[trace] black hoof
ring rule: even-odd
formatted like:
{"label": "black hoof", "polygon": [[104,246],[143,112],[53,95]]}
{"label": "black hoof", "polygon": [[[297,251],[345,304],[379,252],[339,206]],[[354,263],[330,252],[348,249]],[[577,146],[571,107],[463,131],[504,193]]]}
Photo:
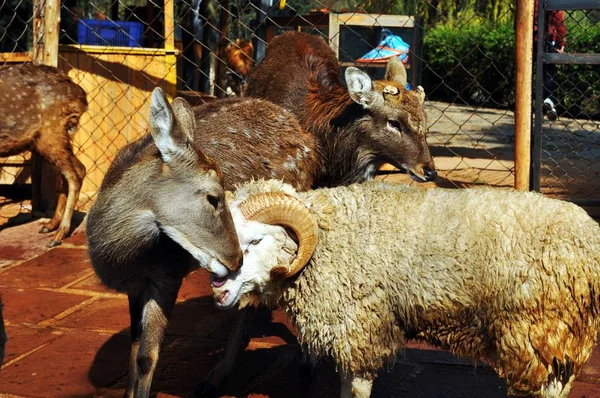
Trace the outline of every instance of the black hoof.
{"label": "black hoof", "polygon": [[215,385],[211,382],[207,380],[202,380],[204,381],[199,382],[195,388],[194,393],[194,397],[198,398],[202,398],[217,397],[217,389]]}
{"label": "black hoof", "polygon": [[50,248],[58,246],[62,243],[61,242],[53,240],[51,240],[47,245],[47,247],[51,247]]}

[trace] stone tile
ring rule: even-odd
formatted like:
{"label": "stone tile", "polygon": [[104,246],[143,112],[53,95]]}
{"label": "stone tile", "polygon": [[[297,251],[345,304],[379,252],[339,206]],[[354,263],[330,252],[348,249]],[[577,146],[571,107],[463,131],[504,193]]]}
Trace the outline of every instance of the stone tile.
{"label": "stone tile", "polygon": [[82,249],[56,248],[2,273],[0,285],[16,287],[46,287],[59,288],[83,276],[91,271],[91,265],[87,251]]}
{"label": "stone tile", "polygon": [[81,232],[75,232],[70,236],[63,240],[63,244],[68,244],[73,246],[82,247],[87,247],[87,241],[85,233]]}
{"label": "stone tile", "polygon": [[100,299],[56,322],[55,326],[62,327],[73,328],[79,330],[100,330],[113,333],[124,332],[129,333],[130,320],[128,303],[126,298],[121,299]]}
{"label": "stone tile", "polygon": [[20,356],[46,344],[58,338],[63,335],[63,332],[51,329],[37,329],[20,326],[14,326],[6,326],[6,331],[8,338],[6,346],[6,351],[4,361],[5,364]]}
{"label": "stone tile", "polygon": [[505,382],[496,375],[486,372],[482,372],[474,367],[469,369],[446,367],[425,366],[419,373],[413,375],[410,379],[405,381],[405,384],[400,383],[391,391],[397,391],[391,395],[396,396],[401,392],[403,397],[411,398],[424,397],[435,397],[442,396],[446,398],[478,398],[482,397],[491,398],[497,397],[504,398],[508,395]]}
{"label": "stone tile", "polygon": [[589,398],[600,397],[600,383],[595,383],[576,380],[569,394],[569,398]]}
{"label": "stone tile", "polygon": [[[89,291],[105,293],[109,293],[118,294],[117,290],[110,289],[103,285],[95,273],[93,273],[86,278],[70,286],[73,289],[79,289],[85,291]],[[123,294],[123,297],[126,298],[126,294]]]}
{"label": "stone tile", "polygon": [[577,378],[583,381],[600,383],[600,347],[596,346],[593,350],[591,355],[587,363],[583,366],[581,375]]}
{"label": "stone tile", "polygon": [[84,331],[75,331],[61,337],[45,347],[15,364],[3,370],[0,380],[0,392],[31,397],[89,397],[99,388],[107,385],[126,372],[127,368],[130,339],[126,334],[109,335]]}
{"label": "stone tile", "polygon": [[16,260],[24,260],[32,258],[41,254],[49,250],[46,246],[52,236],[49,234],[39,234],[38,232],[41,227],[41,221],[36,221],[0,230],[0,269]]}
{"label": "stone tile", "polygon": [[228,311],[221,310],[215,307],[212,296],[208,297],[200,297],[182,302],[176,303],[174,310],[169,323],[167,334],[177,336],[186,336],[193,337],[197,336],[209,339],[225,340],[233,324],[233,318],[236,314],[236,310]]}
{"label": "stone tile", "polygon": [[4,304],[4,308],[3,312],[5,320],[13,324],[25,323],[28,324],[36,324],[44,320],[49,319],[58,314],[88,299],[87,296],[45,291],[34,289],[6,288],[2,288],[2,299]]}
{"label": "stone tile", "polygon": [[195,298],[208,296],[212,297],[212,290],[210,286],[210,275],[205,269],[200,269],[191,273],[184,279],[178,295],[178,301],[183,301]]}

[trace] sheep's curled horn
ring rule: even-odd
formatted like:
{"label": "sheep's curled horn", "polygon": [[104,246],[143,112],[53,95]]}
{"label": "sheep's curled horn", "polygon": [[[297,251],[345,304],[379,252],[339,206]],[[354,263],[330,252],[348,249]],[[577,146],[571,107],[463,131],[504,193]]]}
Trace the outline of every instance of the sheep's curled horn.
{"label": "sheep's curled horn", "polygon": [[310,259],[316,247],[318,239],[318,225],[314,216],[302,202],[296,198],[280,192],[268,192],[252,195],[238,206],[245,219],[272,225],[278,225],[289,227],[298,237],[298,253],[296,259],[288,266],[277,266],[270,272],[289,278],[300,272]]}

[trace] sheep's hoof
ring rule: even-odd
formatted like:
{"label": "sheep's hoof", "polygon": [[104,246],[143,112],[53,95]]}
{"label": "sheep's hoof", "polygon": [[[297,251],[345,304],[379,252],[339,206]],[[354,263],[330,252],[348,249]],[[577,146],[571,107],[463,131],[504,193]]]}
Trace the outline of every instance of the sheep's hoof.
{"label": "sheep's hoof", "polygon": [[49,248],[55,247],[60,245],[62,243],[59,241],[51,240],[47,245],[47,247],[51,247]]}
{"label": "sheep's hoof", "polygon": [[194,393],[194,397],[199,398],[217,397],[217,389],[215,385],[211,381],[207,380],[202,380],[204,381],[199,382],[195,388]]}

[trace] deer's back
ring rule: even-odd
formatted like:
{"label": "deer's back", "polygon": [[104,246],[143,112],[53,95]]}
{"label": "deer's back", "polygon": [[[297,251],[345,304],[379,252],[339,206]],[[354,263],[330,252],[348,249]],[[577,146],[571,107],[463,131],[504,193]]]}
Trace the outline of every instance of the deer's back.
{"label": "deer's back", "polygon": [[42,65],[24,64],[22,65],[0,68],[0,112],[3,116],[0,120],[0,155],[7,155],[16,154],[31,148],[37,135],[49,132],[59,135],[58,140],[68,140],[71,128],[76,126],[81,115],[87,108],[86,94],[79,86],[72,82],[68,76],[55,68]]}
{"label": "deer's back", "polygon": [[265,100],[253,98],[237,98],[219,101],[194,108],[197,126],[194,139],[201,149],[217,162],[223,171],[225,181],[224,185],[227,190],[234,189],[235,185],[251,179],[272,178],[284,180],[300,190],[307,190],[311,188],[315,174],[321,171],[321,159],[316,139],[310,134],[303,130],[291,113]]}
{"label": "deer's back", "polygon": [[263,98],[275,103],[294,113],[299,120],[303,120],[306,112],[305,103],[310,93],[329,93],[341,86],[339,79],[339,65],[335,55],[323,40],[316,36],[299,32],[289,32],[276,37],[268,44],[265,56],[261,63],[252,70],[249,75],[246,95],[252,97]]}

